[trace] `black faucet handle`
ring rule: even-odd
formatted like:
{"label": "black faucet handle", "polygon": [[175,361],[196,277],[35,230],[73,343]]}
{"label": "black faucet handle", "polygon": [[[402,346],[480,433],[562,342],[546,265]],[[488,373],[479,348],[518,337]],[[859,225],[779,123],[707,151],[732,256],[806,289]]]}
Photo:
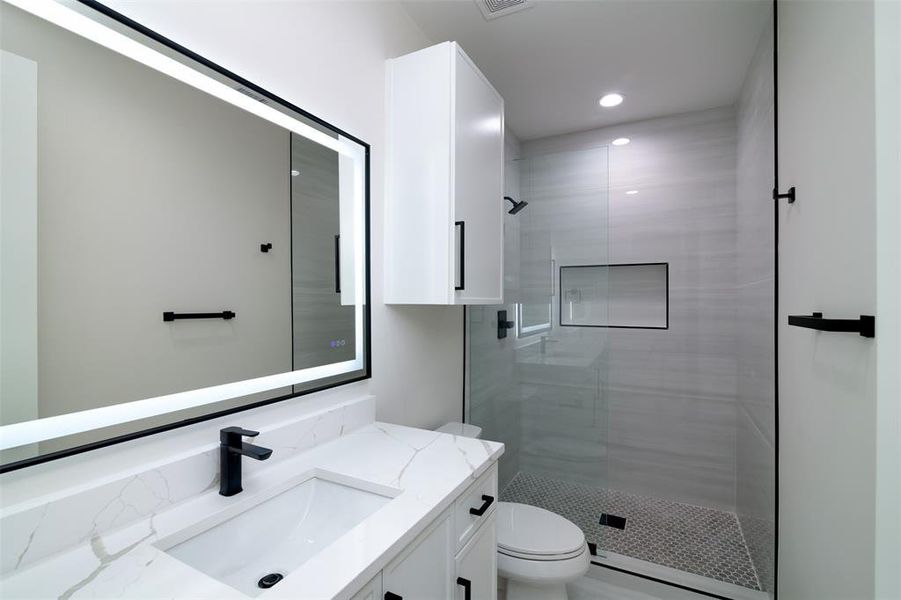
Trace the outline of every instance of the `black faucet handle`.
{"label": "black faucet handle", "polygon": [[247,430],[240,427],[232,426],[220,430],[220,442],[227,445],[238,445],[242,444],[241,437],[255,437],[259,435],[258,431]]}

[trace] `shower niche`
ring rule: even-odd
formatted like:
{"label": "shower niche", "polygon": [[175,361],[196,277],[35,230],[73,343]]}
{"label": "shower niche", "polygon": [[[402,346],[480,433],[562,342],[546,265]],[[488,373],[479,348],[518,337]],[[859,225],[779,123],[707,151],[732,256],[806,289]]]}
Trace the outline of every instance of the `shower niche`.
{"label": "shower niche", "polygon": [[668,329],[669,313],[669,263],[647,263],[561,266],[559,278],[561,293],[559,324],[564,327],[598,327],[654,329]]}

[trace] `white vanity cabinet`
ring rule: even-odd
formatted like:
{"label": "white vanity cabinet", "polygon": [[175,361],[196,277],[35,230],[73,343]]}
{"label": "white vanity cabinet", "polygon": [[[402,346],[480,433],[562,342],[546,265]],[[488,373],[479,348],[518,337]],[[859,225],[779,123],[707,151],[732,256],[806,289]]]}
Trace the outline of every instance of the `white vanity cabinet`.
{"label": "white vanity cabinet", "polygon": [[503,171],[504,101],[476,66],[455,42],[446,42],[388,61],[388,146],[385,230],[385,303],[393,304],[477,305],[502,303],[503,283]]}
{"label": "white vanity cabinet", "polygon": [[380,573],[370,581],[359,591],[351,597],[351,600],[382,600],[382,573]]}
{"label": "white vanity cabinet", "polygon": [[384,596],[387,600],[412,599],[446,599],[452,597],[454,564],[452,558],[453,526],[451,515],[446,512],[415,541],[396,559],[382,571]]}
{"label": "white vanity cabinet", "polygon": [[[492,512],[476,534],[456,557],[455,568],[457,586],[455,600],[496,600],[497,591],[496,518]],[[469,592],[467,597],[464,582],[468,582]]]}
{"label": "white vanity cabinet", "polygon": [[[354,596],[352,600],[369,600],[373,598],[388,600],[496,600],[497,587],[496,515],[497,465],[493,466],[474,483],[422,533],[383,569],[381,573]],[[471,515],[469,508],[475,509],[481,515]],[[483,496],[491,497],[491,501],[483,500]]]}

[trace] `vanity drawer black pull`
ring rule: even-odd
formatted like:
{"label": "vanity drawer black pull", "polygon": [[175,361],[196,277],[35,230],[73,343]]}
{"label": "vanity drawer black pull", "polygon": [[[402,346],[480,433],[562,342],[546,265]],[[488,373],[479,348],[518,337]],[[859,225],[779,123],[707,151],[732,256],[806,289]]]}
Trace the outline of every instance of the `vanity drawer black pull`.
{"label": "vanity drawer black pull", "polygon": [[462,577],[458,577],[456,581],[457,585],[462,586],[464,590],[464,600],[471,600],[471,581]]}
{"label": "vanity drawer black pull", "polygon": [[488,509],[494,501],[496,499],[492,496],[483,494],[481,497],[483,504],[478,508],[470,508],[469,510],[470,514],[477,516],[482,516]]}
{"label": "vanity drawer black pull", "polygon": [[403,600],[403,597],[399,595],[389,591],[384,594],[384,600]]}

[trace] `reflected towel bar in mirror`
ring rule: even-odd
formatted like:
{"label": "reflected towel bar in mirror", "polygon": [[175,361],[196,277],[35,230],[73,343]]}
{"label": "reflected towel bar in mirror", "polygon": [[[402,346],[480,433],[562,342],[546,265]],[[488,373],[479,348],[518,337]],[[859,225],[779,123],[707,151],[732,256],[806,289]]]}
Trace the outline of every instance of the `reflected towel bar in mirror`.
{"label": "reflected towel bar in mirror", "polygon": [[236,315],[233,311],[227,310],[226,311],[209,313],[186,313],[164,312],[163,315],[163,321],[166,322],[185,319],[221,319],[228,320],[233,319]]}
{"label": "reflected towel bar in mirror", "polygon": [[859,333],[860,336],[871,338],[875,337],[875,317],[871,315],[862,315],[857,319],[827,319],[823,318],[823,313],[819,312],[815,312],[810,315],[790,315],[788,318],[789,325],[813,329],[821,331],[836,332],[844,332]]}

